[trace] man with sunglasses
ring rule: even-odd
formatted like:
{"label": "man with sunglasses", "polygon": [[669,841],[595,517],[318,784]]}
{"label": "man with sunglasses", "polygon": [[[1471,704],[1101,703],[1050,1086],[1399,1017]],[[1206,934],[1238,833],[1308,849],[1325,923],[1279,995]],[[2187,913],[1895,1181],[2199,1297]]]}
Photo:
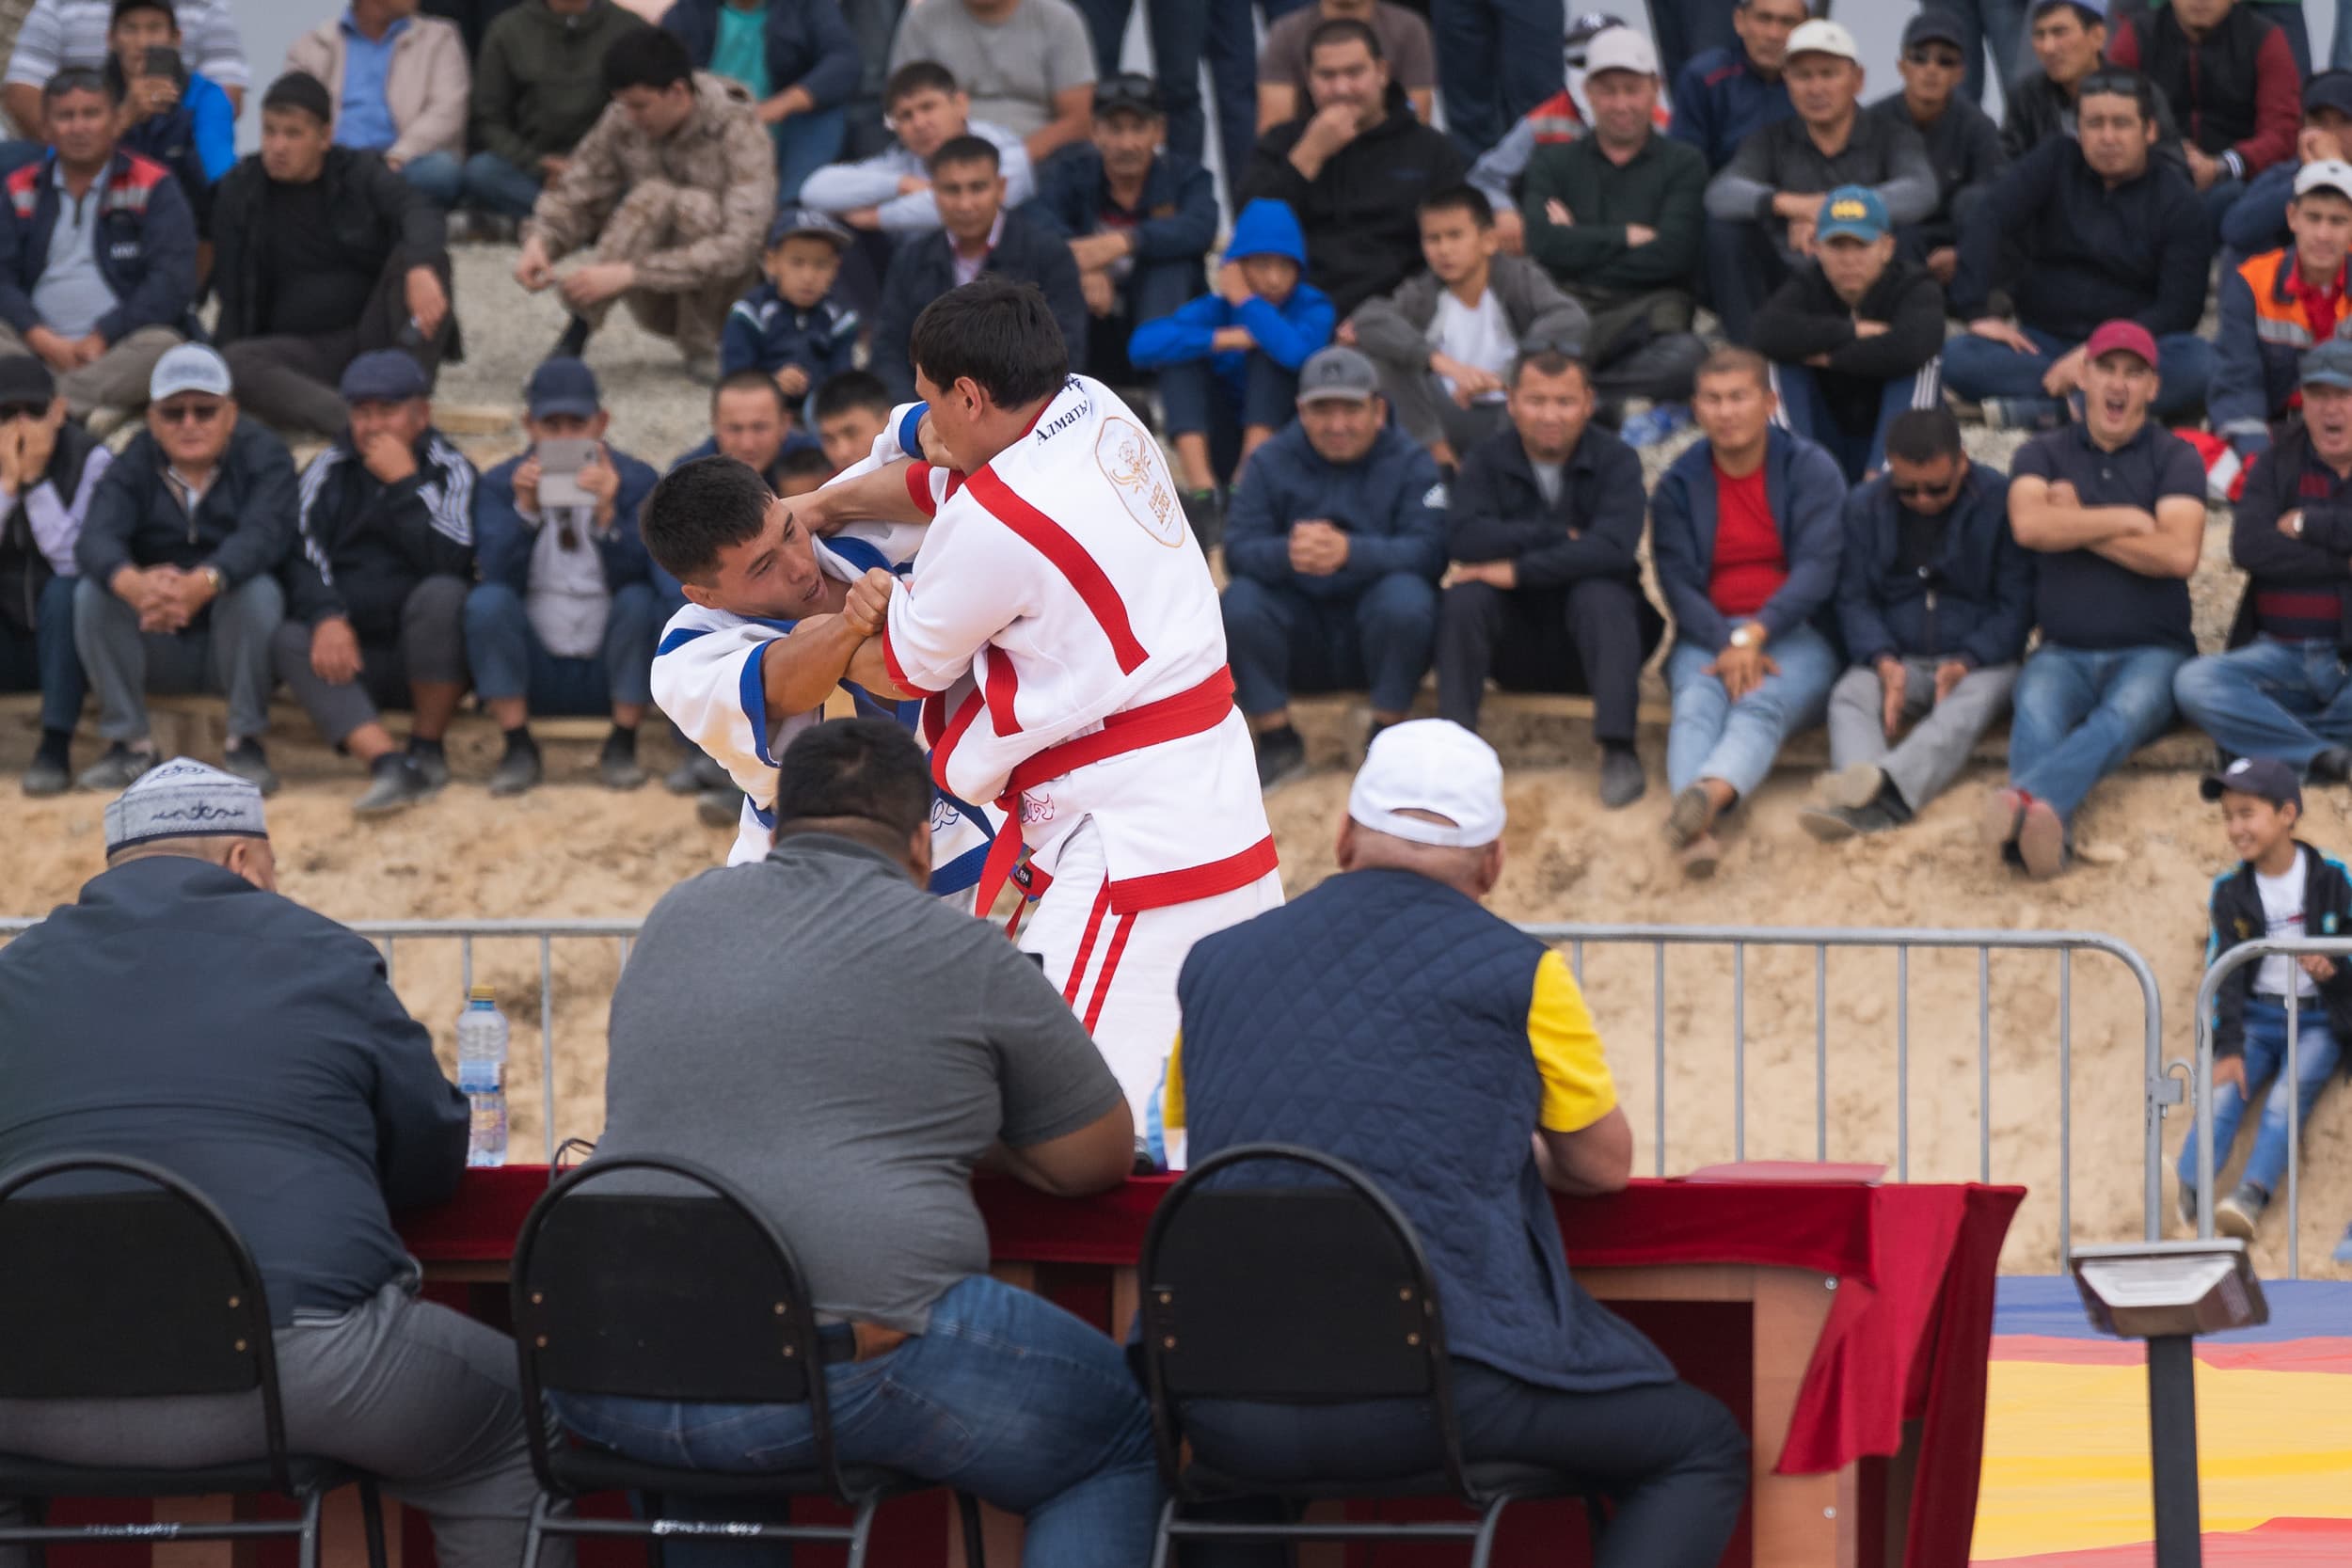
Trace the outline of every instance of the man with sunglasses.
{"label": "man with sunglasses", "polygon": [[69,420],[48,368],[30,355],[0,356],[0,689],[39,689],[42,695],[40,741],[21,783],[27,797],[55,796],[71,787],[70,743],[83,706],[86,683],[74,641],[75,546],[98,483],[111,463],[110,453],[81,426]]}
{"label": "man with sunglasses", "polygon": [[1905,260],[1924,263],[1941,284],[1949,286],[1957,267],[1959,235],[1966,221],[1981,204],[2007,162],[1996,125],[1971,98],[1957,91],[1967,52],[1964,24],[1947,12],[1928,9],[1906,24],[1899,68],[1904,88],[1872,105],[1865,112],[1889,123],[1908,126],[1924,141],[1938,184],[1937,207],[1924,219],[1897,228],[1899,253]]}
{"label": "man with sunglasses", "polygon": [[74,551],[80,577],[74,606],[76,644],[87,677],[99,695],[107,752],[76,781],[86,790],[117,791],[156,765],[145,693],[211,690],[228,698],[226,768],[270,794],[278,784],[262,748],[274,675],[269,650],[285,605],[277,574],[296,534],[297,488],[291,457],[283,442],[258,421],[242,419],[226,360],[211,347],[183,343],[164,354],[151,374],[145,429],[131,440],[101,481]]}

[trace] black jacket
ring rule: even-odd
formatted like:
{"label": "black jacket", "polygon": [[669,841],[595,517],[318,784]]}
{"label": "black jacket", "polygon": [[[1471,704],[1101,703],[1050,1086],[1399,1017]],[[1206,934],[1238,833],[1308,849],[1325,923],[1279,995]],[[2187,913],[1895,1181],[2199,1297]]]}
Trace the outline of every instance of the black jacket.
{"label": "black jacket", "polygon": [[[2058,139],[2073,140],[2074,131],[2074,103],[2042,71],[2036,68],[2004,86],[2005,109],[1999,131],[2003,149],[2012,162],[2023,158],[2046,143]],[[2185,165],[2177,122],[2167,96],[2159,87],[2152,93],[2158,130],[2157,151],[2177,166]]]}
{"label": "black jacket", "polygon": [[1565,465],[1559,502],[1546,502],[1518,432],[1508,425],[1468,451],[1449,493],[1449,558],[1468,562],[1512,561],[1522,589],[1557,589],[1595,577],[1622,581],[1639,596],[1642,650],[1645,659],[1663,636],[1664,618],[1641,590],[1638,557],[1647,508],[1640,458],[1621,438],[1597,426],[1589,425]]}
{"label": "black jacket", "polygon": [[[220,867],[187,857],[127,861],[87,882],[77,899],[0,951],[0,1170],[67,1151],[91,1150],[149,1160],[174,1171],[215,1202],[256,1258],[273,1323],[284,1327],[301,1308],[338,1313],[364,1302],[410,1265],[388,1212],[446,1200],[454,1194],[466,1164],[467,1102],[436,1065],[429,1032],[403,1010],[373,946],[343,927]],[[125,983],[126,955],[135,955],[137,983]]]}
{"label": "black jacket", "polygon": [[[2206,967],[2237,944],[2265,938],[2268,928],[2251,864],[2243,862],[2214,879],[2210,904],[2211,925]],[[2352,881],[2342,863],[2297,840],[2297,846],[2307,863],[2303,936],[2316,938],[2352,934]],[[2222,983],[2215,998],[2214,1050],[2217,1058],[2243,1055],[2245,1006],[2253,995],[2260,962],[2240,964]],[[2335,975],[2318,988],[2331,1032],[2341,1040],[2352,1030],[2352,960],[2338,959]]]}
{"label": "black jacket", "polygon": [[[1751,325],[1750,347],[1782,364],[1802,364],[1816,355],[1828,356],[1827,373],[1878,384],[1911,376],[1939,356],[1945,340],[1944,296],[1940,286],[1925,267],[1899,259],[1892,261],[1857,306],[1849,307],[1831,285],[1817,261],[1800,264],[1757,311]],[[1888,332],[1866,339],[1856,335],[1857,319],[1886,324]]]}
{"label": "black jacket", "polygon": [[1853,489],[1846,503],[1836,605],[1843,638],[1852,661],[1867,667],[1884,655],[1958,658],[1977,668],[1995,666],[2019,660],[2034,621],[2035,559],[2011,535],[2007,515],[2008,480],[1999,469],[1973,462],[1961,493],[1939,522],[1940,546],[1933,563],[1922,571],[1905,571],[1898,564],[1905,510],[1884,476]]}
{"label": "black jacket", "polygon": [[1388,118],[1337,151],[1311,182],[1291,164],[1290,155],[1310,123],[1304,117],[1268,130],[1259,138],[1239,194],[1240,203],[1264,197],[1288,202],[1300,220],[1309,249],[1308,279],[1327,293],[1342,320],[1370,297],[1388,293],[1423,266],[1418,208],[1427,196],[1466,180],[1467,164],[1449,136],[1422,123],[1399,98]]}
{"label": "black jacket", "polygon": [[1997,126],[1981,108],[1956,93],[1934,122],[1922,128],[1913,118],[1901,90],[1869,106],[1865,113],[1912,129],[1923,141],[1938,183],[1938,204],[1933,213],[1917,226],[1930,248],[1957,242],[1957,204],[1982,199],[2008,163]]}
{"label": "black jacket", "polygon": [[[956,287],[952,240],[944,230],[907,239],[891,260],[874,318],[868,368],[885,383],[897,402],[912,401],[915,395],[909,346],[914,320],[931,300]],[[982,273],[1037,285],[1042,292],[1064,338],[1070,364],[1074,367],[1086,363],[1089,315],[1075,262],[1066,242],[1016,211],[1007,211],[999,242],[983,261]]]}
{"label": "black jacket", "polygon": [[74,553],[82,576],[103,585],[125,564],[146,567],[167,563],[188,570],[208,564],[220,569],[230,588],[279,569],[295,536],[296,485],[290,453],[281,439],[254,420],[241,418],[192,516],[166,483],[167,462],[151,433],[141,429],[105,472],[94,496]]}
{"label": "black jacket", "polygon": [[476,469],[437,430],[428,428],[414,446],[417,472],[394,485],[385,485],[358,458],[344,435],[314,458],[300,479],[296,543],[283,567],[289,619],[311,625],[332,618],[347,619],[363,643],[388,643],[397,637],[404,605],[413,589],[428,576],[474,577],[472,510]]}
{"label": "black jacket", "polygon": [[[334,214],[334,239],[351,269],[373,284],[396,256],[407,266],[447,264],[445,222],[441,214],[418,188],[386,166],[376,154],[336,146],[328,150],[320,179],[326,183],[326,209]],[[220,307],[213,336],[222,344],[259,335],[268,315],[263,292],[262,254],[270,242],[262,230],[262,213],[268,179],[257,153],[242,159],[215,188],[212,233],[215,247],[212,281]]]}
{"label": "black jacket", "polygon": [[[36,627],[39,595],[56,574],[36,541],[26,501],[38,483],[17,497],[0,521],[0,621],[28,634]],[[57,429],[49,463],[40,483],[52,485],[62,506],[71,512],[91,452],[101,445],[81,424],[68,420]]]}
{"label": "black jacket", "polygon": [[[2230,552],[2234,564],[2249,574],[2229,637],[2229,648],[2252,642],[2257,631],[2257,594],[2265,589],[2314,591],[2334,594],[2344,606],[2337,636],[2338,648],[2352,653],[2352,504],[2306,499],[2298,492],[2312,445],[2300,421],[2293,423],[2253,464],[2233,515]],[[2288,537],[2276,527],[2280,517],[2299,508],[2304,515],[2301,538]]]}

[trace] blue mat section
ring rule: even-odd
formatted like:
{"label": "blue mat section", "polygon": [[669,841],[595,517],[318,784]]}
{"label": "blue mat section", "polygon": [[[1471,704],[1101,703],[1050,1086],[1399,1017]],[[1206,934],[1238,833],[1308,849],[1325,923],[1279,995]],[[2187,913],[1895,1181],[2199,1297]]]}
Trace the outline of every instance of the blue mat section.
{"label": "blue mat section", "polygon": [[[2352,1337],[2352,1282],[2305,1281],[2264,1281],[2263,1290],[2270,1310],[2270,1321],[2262,1326],[2209,1337],[2215,1340],[2237,1343],[2280,1342],[2309,1338]],[[2090,1323],[2073,1280],[2066,1276],[2003,1276],[1997,1280],[1994,1333],[2087,1338],[2105,1338]]]}

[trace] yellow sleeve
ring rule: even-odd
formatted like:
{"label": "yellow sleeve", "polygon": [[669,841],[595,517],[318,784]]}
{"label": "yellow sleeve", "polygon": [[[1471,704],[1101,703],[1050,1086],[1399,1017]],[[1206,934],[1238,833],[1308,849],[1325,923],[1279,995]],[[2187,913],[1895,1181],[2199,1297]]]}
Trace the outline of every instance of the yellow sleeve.
{"label": "yellow sleeve", "polygon": [[1545,953],[1535,974],[1528,1020],[1529,1041],[1545,1086],[1539,1122],[1548,1131],[1570,1133],[1593,1125],[1617,1105],[1617,1092],[1586,1003],[1567,964],[1556,950]]}
{"label": "yellow sleeve", "polygon": [[1182,1037],[1180,1030],[1171,1047],[1168,1061],[1162,1097],[1161,1118],[1164,1132],[1172,1132],[1184,1128],[1184,1101],[1181,1060]]}

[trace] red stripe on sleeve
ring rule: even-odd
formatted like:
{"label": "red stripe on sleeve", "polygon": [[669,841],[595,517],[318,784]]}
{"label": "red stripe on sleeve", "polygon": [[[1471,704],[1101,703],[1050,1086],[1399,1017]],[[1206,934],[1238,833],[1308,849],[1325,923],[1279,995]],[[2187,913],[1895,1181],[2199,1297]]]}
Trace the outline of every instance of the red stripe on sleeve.
{"label": "red stripe on sleeve", "polygon": [[905,483],[910,499],[927,518],[935,515],[936,506],[931,497],[930,477],[933,470],[931,464],[918,461],[911,465],[905,471]]}
{"label": "red stripe on sleeve", "polygon": [[933,689],[913,682],[906,675],[893,646],[888,626],[885,623],[882,637],[882,650],[886,671],[895,686],[911,696],[929,698],[938,695]]}
{"label": "red stripe on sleeve", "polygon": [[970,494],[997,519],[1047,558],[1073,587],[1106,636],[1122,673],[1131,674],[1150,657],[1134,633],[1123,600],[1101,566],[1058,523],[1017,495],[991,469],[984,468],[966,479]]}

